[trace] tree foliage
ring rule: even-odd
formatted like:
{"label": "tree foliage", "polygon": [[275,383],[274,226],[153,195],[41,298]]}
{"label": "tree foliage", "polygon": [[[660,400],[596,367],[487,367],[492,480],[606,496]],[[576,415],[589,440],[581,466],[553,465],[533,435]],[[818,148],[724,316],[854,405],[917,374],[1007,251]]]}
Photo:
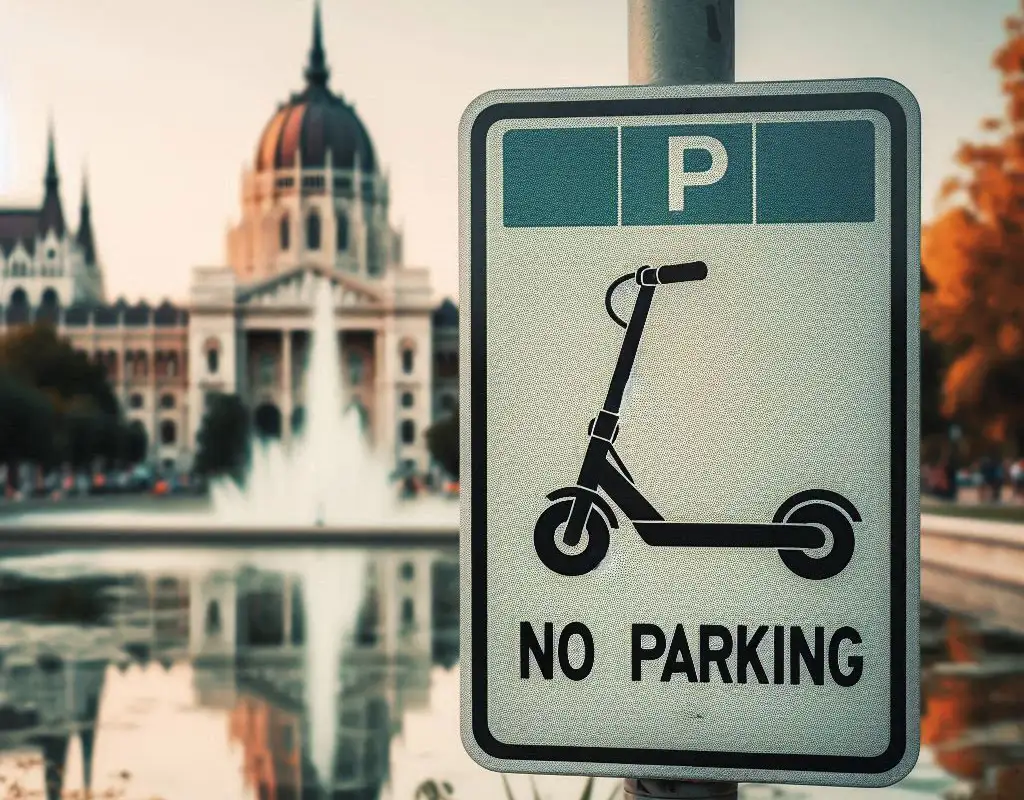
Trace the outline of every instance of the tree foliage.
{"label": "tree foliage", "polygon": [[52,398],[58,410],[64,412],[73,407],[91,406],[94,412],[116,416],[119,412],[119,405],[101,364],[90,362],[85,354],[75,350],[67,339],[60,337],[52,326],[44,324],[17,327],[0,340],[0,367],[5,368],[13,377],[46,393]]}
{"label": "tree foliage", "polygon": [[7,370],[0,367],[0,453],[0,459],[10,464],[23,460],[49,462],[54,456],[54,444],[52,434],[54,419],[54,407],[49,397],[42,391],[17,379]]}
{"label": "tree foliage", "polygon": [[215,394],[210,396],[197,436],[197,449],[195,468],[197,472],[208,477],[229,476],[241,482],[250,454],[250,429],[249,410],[239,396],[232,394]]}
{"label": "tree foliage", "polygon": [[[945,349],[935,339],[928,330],[922,330],[920,344],[920,379],[921,433],[923,438],[940,435],[944,438],[948,430],[949,421],[943,412],[942,403],[943,380],[948,367]],[[923,304],[929,294],[934,291],[934,287],[927,278],[922,267],[921,282]]]}
{"label": "tree foliage", "polygon": [[136,462],[145,458],[145,443],[139,452],[137,433],[130,432],[122,417],[119,404],[102,366],[89,361],[85,354],[78,351],[50,325],[41,324],[19,327],[6,333],[0,340],[0,448],[0,460],[13,467],[26,460],[49,468],[65,462],[77,467],[87,467],[99,456],[114,462]]}
{"label": "tree foliage", "polygon": [[962,144],[956,159],[961,171],[945,183],[941,199],[945,207],[923,233],[922,254],[927,277],[934,288],[922,295],[922,320],[926,333],[945,350],[949,363],[942,386],[944,413],[991,440],[1001,442],[1012,438],[1019,447],[1024,441],[1024,329],[1024,16],[1013,16],[1007,21],[1008,39],[993,57],[1007,100],[1005,118],[984,121],[985,142]]}
{"label": "tree foliage", "polygon": [[459,480],[459,412],[457,407],[451,416],[437,422],[426,431],[427,447],[433,459],[455,480]]}
{"label": "tree foliage", "polygon": [[134,420],[129,423],[125,429],[121,451],[125,460],[129,463],[138,463],[144,460],[148,451],[148,435],[145,428],[141,422]]}

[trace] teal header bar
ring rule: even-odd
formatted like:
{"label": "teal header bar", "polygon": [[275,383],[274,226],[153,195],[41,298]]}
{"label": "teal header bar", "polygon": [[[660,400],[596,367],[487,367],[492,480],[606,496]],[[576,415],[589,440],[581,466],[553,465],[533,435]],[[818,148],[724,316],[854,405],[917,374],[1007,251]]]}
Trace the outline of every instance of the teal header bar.
{"label": "teal header bar", "polygon": [[868,120],[855,121],[537,129],[513,129],[503,136],[503,172],[504,226],[513,228],[663,225],[870,222],[875,219],[876,162],[874,125]]}
{"label": "teal header bar", "polygon": [[870,222],[875,219],[875,126],[869,121],[845,122],[775,123],[757,124],[757,222],[768,223]]}
{"label": "teal header bar", "polygon": [[562,227],[615,226],[618,221],[618,128],[574,128],[508,131],[503,137],[504,223],[505,227]]}

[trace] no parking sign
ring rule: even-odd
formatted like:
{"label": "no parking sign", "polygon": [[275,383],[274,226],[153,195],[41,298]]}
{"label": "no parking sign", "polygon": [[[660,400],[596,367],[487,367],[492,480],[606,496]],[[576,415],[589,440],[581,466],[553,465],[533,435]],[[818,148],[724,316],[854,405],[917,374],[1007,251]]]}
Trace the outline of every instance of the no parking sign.
{"label": "no parking sign", "polygon": [[917,758],[919,517],[917,476],[920,121],[911,93],[886,80],[496,92],[477,99],[465,113],[460,133],[463,363],[463,739],[471,756],[488,768],[509,771],[873,786],[893,783],[908,772]]}

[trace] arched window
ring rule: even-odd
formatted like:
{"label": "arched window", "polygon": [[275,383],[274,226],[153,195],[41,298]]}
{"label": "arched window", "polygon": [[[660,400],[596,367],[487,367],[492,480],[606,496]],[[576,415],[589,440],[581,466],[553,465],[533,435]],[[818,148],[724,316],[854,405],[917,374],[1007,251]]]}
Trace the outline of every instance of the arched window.
{"label": "arched window", "polygon": [[342,252],[348,249],[348,241],[349,237],[348,220],[346,215],[339,213],[336,219],[336,248],[338,252]]}
{"label": "arched window", "polygon": [[211,337],[204,343],[204,349],[206,354],[207,364],[207,370],[210,375],[218,374],[219,366],[219,359],[220,341],[215,337]]}
{"label": "arched window", "polygon": [[174,351],[166,353],[166,373],[167,377],[177,377],[178,373],[178,353]]}
{"label": "arched window", "polygon": [[279,246],[282,251],[287,251],[290,247],[290,224],[289,217],[286,213],[282,217],[279,223]]}
{"label": "arched window", "polygon": [[56,308],[59,304],[59,298],[56,290],[51,287],[48,287],[43,291],[41,299],[41,305]]}
{"label": "arched window", "polygon": [[415,423],[411,420],[402,420],[400,427],[400,437],[403,444],[410,445],[415,442]]}
{"label": "arched window", "polygon": [[164,409],[173,409],[176,404],[175,395],[168,393],[162,395],[160,399],[160,407]]}
{"label": "arched window", "polygon": [[176,424],[171,420],[163,420],[160,425],[160,434],[161,444],[166,445],[172,445],[176,443],[177,433]]}
{"label": "arched window", "polygon": [[280,410],[273,402],[265,402],[256,408],[253,417],[254,428],[258,436],[263,439],[279,439],[282,434],[282,415]]}
{"label": "arched window", "polygon": [[413,627],[415,620],[415,609],[413,600],[407,597],[402,600],[401,620],[402,626],[407,629]]}
{"label": "arched window", "polygon": [[442,396],[441,403],[442,410],[448,414],[454,410],[456,403],[455,399],[452,395],[446,394]]}
{"label": "arched window", "polygon": [[321,245],[321,223],[319,215],[316,211],[311,211],[306,218],[306,247],[310,250],[319,250]]}
{"label": "arched window", "polygon": [[138,377],[146,377],[148,370],[148,360],[146,352],[141,350],[136,350],[133,359],[134,369],[134,374]]}
{"label": "arched window", "polygon": [[28,305],[28,299],[27,294],[24,289],[19,287],[19,288],[14,289],[10,296],[10,305],[13,306],[24,307]]}
{"label": "arched window", "polygon": [[402,407],[407,408],[411,408],[414,404],[414,397],[413,393],[409,392],[404,392],[401,397],[401,403]]}
{"label": "arched window", "polygon": [[402,361],[402,369],[405,374],[412,374],[414,367],[414,352],[412,348],[407,345],[403,350],[401,355]]}
{"label": "arched window", "polygon": [[142,394],[138,393],[133,393],[129,398],[129,407],[132,409],[141,409],[144,404],[144,400]]}
{"label": "arched window", "polygon": [[222,623],[219,603],[216,601],[212,601],[208,604],[206,612],[205,629],[206,635],[212,637],[219,636],[222,629]]}
{"label": "arched window", "polygon": [[174,424],[174,420],[165,419],[160,425],[160,445],[173,445],[178,439],[178,426]]}
{"label": "arched window", "polygon": [[405,581],[411,581],[415,573],[413,562],[403,562],[400,569],[401,578]]}

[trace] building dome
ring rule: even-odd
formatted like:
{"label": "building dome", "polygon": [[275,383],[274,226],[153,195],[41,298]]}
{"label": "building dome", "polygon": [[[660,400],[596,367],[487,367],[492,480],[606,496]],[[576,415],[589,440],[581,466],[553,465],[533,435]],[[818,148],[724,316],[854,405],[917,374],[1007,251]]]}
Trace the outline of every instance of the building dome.
{"label": "building dome", "polygon": [[256,151],[255,166],[257,171],[294,168],[300,159],[302,168],[324,168],[330,151],[332,167],[338,169],[353,169],[357,161],[361,170],[373,173],[376,168],[374,149],[367,130],[351,106],[328,88],[329,71],[323,46],[319,3],[314,10],[312,47],[305,72],[306,88],[279,107],[263,130]]}

